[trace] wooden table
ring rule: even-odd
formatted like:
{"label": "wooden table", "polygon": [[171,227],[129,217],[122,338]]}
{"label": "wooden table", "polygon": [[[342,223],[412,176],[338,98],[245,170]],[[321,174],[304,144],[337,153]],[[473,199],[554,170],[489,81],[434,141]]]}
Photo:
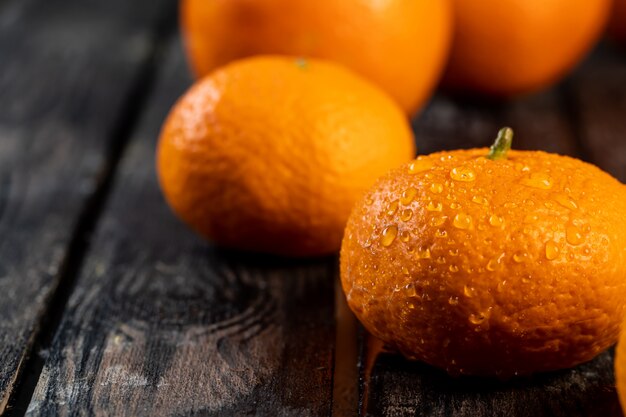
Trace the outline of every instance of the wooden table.
{"label": "wooden table", "polygon": [[[337,258],[290,260],[224,251],[196,237],[173,216],[164,203],[155,180],[154,153],[159,127],[170,106],[191,82],[182,53],[175,21],[176,5],[173,0],[0,0],[0,412],[16,416],[243,416],[353,416],[621,416],[613,382],[611,350],[578,368],[505,382],[469,378],[453,379],[434,369],[379,350],[348,313],[337,285]],[[516,131],[515,147],[571,154],[597,164],[625,182],[626,178],[626,57],[605,44],[572,76],[551,91],[506,104],[464,102],[438,95],[414,123],[420,152],[488,145],[500,125],[511,125]]]}

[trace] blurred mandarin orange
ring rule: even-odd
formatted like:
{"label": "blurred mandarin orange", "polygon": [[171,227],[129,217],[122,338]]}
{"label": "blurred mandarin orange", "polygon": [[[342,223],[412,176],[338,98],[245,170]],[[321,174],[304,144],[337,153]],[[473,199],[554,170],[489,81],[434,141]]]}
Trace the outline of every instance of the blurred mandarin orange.
{"label": "blurred mandarin orange", "polygon": [[536,91],[547,87],[556,82],[569,72],[593,46],[603,32],[610,10],[611,0],[547,0],[539,1],[517,0],[484,0],[478,1],[454,0],[455,35],[444,82],[448,88],[462,92],[504,97]]}
{"label": "blurred mandarin orange", "polygon": [[260,54],[280,54],[322,58],[339,62],[372,81],[391,95],[407,113],[415,112],[426,101],[438,80],[447,57],[452,29],[450,0],[258,0],[183,0],[181,4],[182,27],[188,57],[195,72],[200,77],[235,59]]}

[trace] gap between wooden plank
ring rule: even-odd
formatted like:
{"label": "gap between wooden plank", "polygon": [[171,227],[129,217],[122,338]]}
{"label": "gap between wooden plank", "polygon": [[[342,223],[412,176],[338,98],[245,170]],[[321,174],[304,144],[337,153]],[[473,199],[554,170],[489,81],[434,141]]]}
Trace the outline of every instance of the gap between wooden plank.
{"label": "gap between wooden plank", "polygon": [[[30,348],[22,359],[20,370],[16,373],[14,390],[5,399],[5,403],[0,405],[0,410],[7,409],[3,415],[10,417],[23,416],[26,412],[45,362],[45,353],[49,348],[60,323],[69,298],[72,293],[86,254],[89,252],[91,238],[110,193],[115,173],[135,126],[138,121],[155,80],[159,62],[168,39],[174,36],[176,29],[176,10],[166,9],[156,26],[149,55],[138,72],[137,78],[120,113],[120,118],[110,135],[111,139],[106,158],[107,162],[99,174],[97,190],[87,201],[81,213],[68,248],[67,254],[60,268],[58,284],[53,290],[47,307],[43,313],[37,329],[32,335],[29,344]],[[0,0],[0,8],[4,1]]]}

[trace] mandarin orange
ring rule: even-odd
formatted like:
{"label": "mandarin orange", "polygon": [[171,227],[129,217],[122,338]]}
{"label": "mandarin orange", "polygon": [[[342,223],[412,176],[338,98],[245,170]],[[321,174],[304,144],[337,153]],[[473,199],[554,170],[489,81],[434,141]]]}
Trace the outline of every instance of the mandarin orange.
{"label": "mandarin orange", "polygon": [[197,75],[202,76],[232,60],[259,54],[280,54],[322,58],[339,62],[372,81],[385,90],[408,112],[414,112],[425,102],[439,78],[447,57],[452,29],[450,0],[340,0],[184,0],[181,4],[182,27],[188,57]]}
{"label": "mandarin orange", "polygon": [[294,256],[326,254],[339,249],[344,226],[353,203],[377,178],[389,169],[414,157],[414,138],[404,113],[387,95],[365,80],[340,66],[329,62],[282,57],[258,57],[235,62],[223,67],[193,86],[173,108],[162,129],[158,150],[157,167],[162,190],[172,209],[195,230],[219,244],[229,247]]}
{"label": "mandarin orange", "polygon": [[573,68],[595,43],[602,33],[609,13],[611,0],[546,0],[541,2],[522,0],[484,0],[478,1],[454,0],[455,35],[444,82],[450,89],[503,97],[532,92],[542,89],[557,81]]}
{"label": "mandarin orange", "polygon": [[570,367],[589,360],[615,342],[626,303],[626,187],[596,167],[573,158],[536,151],[507,151],[505,145],[513,133],[505,128],[489,157],[487,149],[460,150],[421,156],[412,162],[388,173],[355,205],[347,225],[341,251],[341,279],[348,303],[359,319],[371,333],[407,356],[446,369],[449,373],[506,377]]}

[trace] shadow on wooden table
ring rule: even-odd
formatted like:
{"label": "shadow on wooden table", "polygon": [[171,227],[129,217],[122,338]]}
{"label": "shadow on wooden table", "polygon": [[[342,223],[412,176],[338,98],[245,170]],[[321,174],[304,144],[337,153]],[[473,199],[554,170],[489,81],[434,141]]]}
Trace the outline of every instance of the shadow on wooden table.
{"label": "shadow on wooden table", "polygon": [[408,361],[398,354],[383,352],[370,359],[371,367],[369,379],[367,373],[367,359],[363,360],[364,368],[361,375],[365,381],[369,380],[361,394],[362,408],[367,410],[367,416],[498,416],[521,417],[557,416],[622,417],[613,377],[613,348],[589,362],[568,370],[538,374],[532,377],[518,378],[507,381],[485,378],[464,377],[454,378],[440,370],[420,362]]}

